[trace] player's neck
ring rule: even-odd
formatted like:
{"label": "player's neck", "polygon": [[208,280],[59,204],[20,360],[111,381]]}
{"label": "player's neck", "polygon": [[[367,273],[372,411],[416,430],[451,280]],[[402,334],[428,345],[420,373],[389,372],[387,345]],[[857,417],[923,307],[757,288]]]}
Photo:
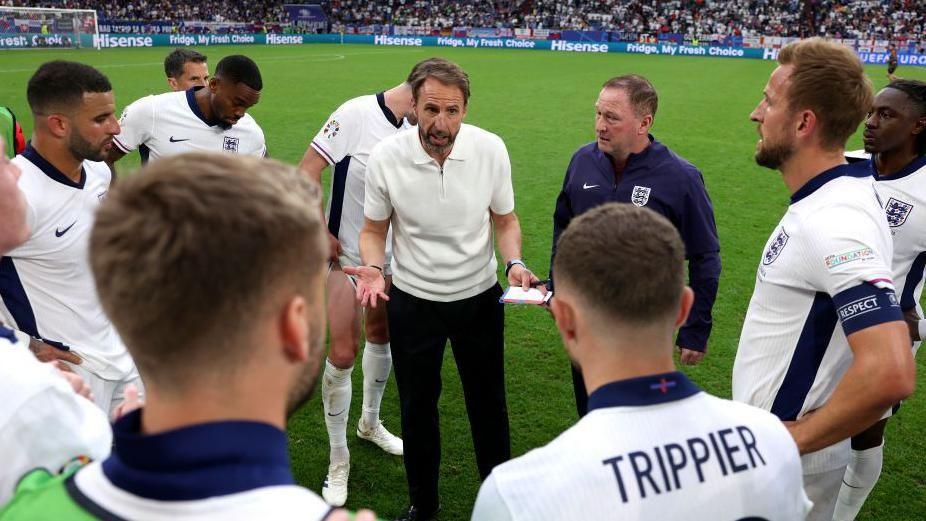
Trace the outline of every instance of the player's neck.
{"label": "player's neck", "polygon": [[841,148],[836,150],[806,149],[797,151],[780,169],[784,181],[790,193],[794,194],[809,181],[826,171],[845,163],[844,150]]}
{"label": "player's neck", "polygon": [[31,145],[38,153],[41,156],[68,178],[76,183],[80,181],[83,158],[78,158],[60,141],[56,141],[39,133],[35,133],[31,140]]}
{"label": "player's neck", "polygon": [[611,163],[617,177],[621,175],[626,168],[631,154],[632,155],[640,154],[645,151],[650,144],[650,142],[648,134],[639,140],[625,153],[619,156],[610,155]]}
{"label": "player's neck", "polygon": [[603,385],[616,381],[676,371],[672,355],[671,336],[658,339],[651,339],[645,336],[627,334],[613,337],[606,341],[589,338],[585,341],[590,343],[580,348],[577,358],[582,371],[586,387],[589,394]]}
{"label": "player's neck", "polygon": [[164,398],[158,395],[156,389],[146,389],[147,399],[142,417],[142,433],[149,435],[204,423],[224,421],[249,421],[269,424],[285,431],[285,405],[281,399],[278,403],[268,403],[268,393],[258,391],[250,392],[235,392],[227,387],[223,388],[213,386],[184,393],[183,396],[171,396]]}
{"label": "player's neck", "polygon": [[882,178],[890,177],[905,167],[918,157],[915,147],[911,144],[910,146],[875,154],[874,159],[877,170],[878,176]]}
{"label": "player's neck", "polygon": [[393,114],[398,121],[402,120],[405,114],[411,110],[413,102],[411,88],[407,83],[403,83],[384,92],[384,101],[387,107]]}
{"label": "player's neck", "polygon": [[194,94],[194,98],[201,112],[208,122],[215,122],[215,116],[212,108],[211,99],[211,91],[207,88],[203,88],[195,91]]}

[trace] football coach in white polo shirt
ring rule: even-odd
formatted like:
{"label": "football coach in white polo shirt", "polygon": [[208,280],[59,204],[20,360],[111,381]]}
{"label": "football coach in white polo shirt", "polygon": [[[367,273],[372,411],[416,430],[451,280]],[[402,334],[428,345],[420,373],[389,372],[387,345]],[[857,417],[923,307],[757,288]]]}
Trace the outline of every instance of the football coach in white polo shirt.
{"label": "football coach in white polo shirt", "polygon": [[497,467],[482,486],[472,516],[473,521],[543,520],[802,520],[811,506],[802,488],[801,463],[796,444],[779,418],[758,408],[717,398],[704,392],[673,367],[673,335],[686,321],[694,300],[693,290],[685,286],[684,264],[685,246],[671,222],[657,213],[628,204],[607,203],[574,219],[559,240],[554,266],[557,296],[550,305],[567,352],[581,370],[588,393],[588,414],[549,444]]}
{"label": "football coach in white polo shirt", "polygon": [[[366,219],[359,240],[363,266],[343,270],[359,279],[357,293],[362,305],[376,306],[379,300],[390,300],[387,312],[395,373],[400,397],[405,460],[411,505],[397,520],[430,520],[439,509],[438,486],[440,442],[437,402],[441,391],[441,367],[446,341],[450,340],[464,392],[480,476],[485,479],[494,467],[510,458],[510,443],[504,381],[503,354],[504,315],[492,238],[494,232],[510,284],[526,287],[538,281],[521,260],[521,231],[514,209],[510,163],[506,147],[498,136],[463,122],[470,93],[468,76],[457,64],[437,58],[425,62],[412,87],[418,126],[386,138],[371,152],[367,167],[364,210]],[[382,269],[387,232],[391,223],[393,235],[393,284],[387,297]]]}

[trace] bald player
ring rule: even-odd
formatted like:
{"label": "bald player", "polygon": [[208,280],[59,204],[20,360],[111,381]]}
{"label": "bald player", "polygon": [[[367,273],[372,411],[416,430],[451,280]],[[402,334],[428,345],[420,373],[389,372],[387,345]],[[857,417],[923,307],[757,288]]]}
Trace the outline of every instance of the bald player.
{"label": "bald player", "polygon": [[796,445],[783,424],[772,415],[757,408],[720,399],[703,392],[673,366],[673,335],[685,322],[695,300],[691,289],[685,286],[684,245],[672,223],[656,213],[630,204],[608,203],[576,217],[560,237],[554,264],[558,284],[550,307],[569,356],[580,367],[589,395],[589,414],[549,444],[496,467],[480,489],[472,520],[507,520],[678,519],[711,521],[719,519],[802,519],[810,505],[802,489],[800,461]]}

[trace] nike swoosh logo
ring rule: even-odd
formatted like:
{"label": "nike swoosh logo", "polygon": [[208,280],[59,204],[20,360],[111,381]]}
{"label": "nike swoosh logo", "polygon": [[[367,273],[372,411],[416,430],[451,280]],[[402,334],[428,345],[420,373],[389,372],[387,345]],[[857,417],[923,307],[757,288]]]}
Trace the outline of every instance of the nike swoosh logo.
{"label": "nike swoosh logo", "polygon": [[173,143],[187,141],[191,139],[192,138],[180,139],[175,139],[172,135],[169,139],[170,142]]}
{"label": "nike swoosh logo", "polygon": [[331,417],[335,417],[340,415],[344,413],[347,410],[345,409],[335,414],[329,413],[326,414]]}
{"label": "nike swoosh logo", "polygon": [[589,189],[594,188],[599,186],[601,185],[589,185],[586,183],[583,184],[583,189]]}
{"label": "nike swoosh logo", "polygon": [[76,223],[76,221],[63,230],[58,230],[60,229],[56,228],[55,233],[56,237],[61,237],[71,229]]}

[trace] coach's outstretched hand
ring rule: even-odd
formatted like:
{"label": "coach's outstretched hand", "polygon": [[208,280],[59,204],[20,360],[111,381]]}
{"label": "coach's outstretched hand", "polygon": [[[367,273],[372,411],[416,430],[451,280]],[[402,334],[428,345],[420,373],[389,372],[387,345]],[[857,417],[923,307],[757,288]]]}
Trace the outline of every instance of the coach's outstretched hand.
{"label": "coach's outstretched hand", "polygon": [[384,275],[381,268],[370,266],[359,266],[355,267],[342,267],[343,273],[356,277],[356,297],[361,306],[365,307],[368,305],[376,309],[378,300],[388,301],[389,299],[385,292],[386,287]]}

